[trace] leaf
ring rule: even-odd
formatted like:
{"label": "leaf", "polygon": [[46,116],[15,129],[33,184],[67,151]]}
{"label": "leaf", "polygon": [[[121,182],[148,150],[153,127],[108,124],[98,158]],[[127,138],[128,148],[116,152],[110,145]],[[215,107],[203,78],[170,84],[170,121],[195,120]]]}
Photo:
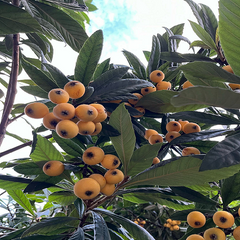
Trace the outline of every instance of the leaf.
{"label": "leaf", "polygon": [[160,65],[160,62],[161,48],[159,39],[155,36],[153,34],[152,41],[152,47],[150,57],[148,63],[148,74],[150,75],[151,72],[158,69]]}
{"label": "leaf", "polygon": [[33,210],[33,208],[29,200],[22,191],[23,190],[9,190],[7,191],[10,196],[22,207],[27,211],[33,216],[35,216],[35,214]]}
{"label": "leaf", "polygon": [[151,145],[147,144],[142,146],[136,150],[134,152],[128,166],[128,170],[127,174],[131,176],[132,176],[142,171],[151,166],[152,162],[154,157],[156,157],[162,145],[162,143],[156,143],[158,144]]}
{"label": "leaf", "polygon": [[94,32],[85,42],[79,53],[76,64],[75,68],[75,72],[74,74],[75,80],[82,82],[85,86],[87,86],[91,80],[93,76],[95,70],[99,61],[103,45],[103,34],[102,30],[97,30],[99,31]]}
{"label": "leaf", "polygon": [[59,230],[59,234],[61,228],[66,227],[70,228],[78,225],[79,221],[77,218],[69,217],[53,217],[51,218],[42,220],[42,221],[34,225],[29,228],[22,234],[22,238],[25,237],[40,233],[40,234],[47,235],[52,235],[52,234],[55,230]]}
{"label": "leaf", "polygon": [[123,49],[123,53],[127,60],[129,64],[134,70],[137,76],[141,79],[146,79],[146,68],[142,62],[132,53],[128,51],[124,50]]}
{"label": "leaf", "polygon": [[132,221],[128,219],[123,217],[124,216],[117,215],[108,210],[97,208],[96,207],[93,211],[102,213],[110,217],[115,221],[119,223],[133,236],[139,240],[154,240],[154,239],[145,229],[140,226],[136,224]]}
{"label": "leaf", "polygon": [[204,30],[201,26],[196,23],[193,22],[189,20],[190,23],[193,30],[200,39],[208,46],[212,49],[216,51],[217,53],[218,51],[216,45],[214,41],[209,34],[209,33]]}
{"label": "leaf", "polygon": [[32,152],[30,155],[31,158],[37,165],[39,161],[39,165],[40,166],[42,167],[43,163],[40,163],[41,162],[46,162],[52,160],[56,160],[63,161],[63,157],[60,152],[56,149],[52,143],[45,138],[39,135],[36,135],[36,143],[33,147]]}
{"label": "leaf", "polygon": [[158,113],[163,113],[178,112],[192,110],[194,110],[205,107],[207,106],[203,104],[197,104],[193,105],[189,104],[188,108],[182,106],[178,107],[175,106],[171,103],[171,99],[176,96],[178,96],[176,92],[167,90],[163,90],[159,91],[156,91],[148,94],[144,96],[140,99],[136,105],[137,106],[141,106],[146,109],[153,112]]}
{"label": "leaf", "polygon": [[206,153],[214,146],[219,142],[217,141],[210,141],[206,140],[202,141],[200,140],[198,141],[192,141],[188,143],[184,143],[185,146],[194,147],[198,148],[201,153]]}
{"label": "leaf", "polygon": [[58,144],[66,153],[75,157],[77,157],[82,156],[83,152],[82,148],[71,139],[64,139],[58,136],[58,134],[54,131],[52,131],[52,134],[54,139]]}
{"label": "leaf", "polygon": [[199,168],[202,162],[203,161],[195,157],[182,157],[173,161],[169,161],[165,160],[140,173],[134,177],[128,182],[121,187],[126,187],[142,185],[157,185],[161,184],[163,186],[181,186],[200,185],[207,182],[215,181],[226,178],[238,172],[240,168],[240,164],[234,165],[230,167],[215,170],[211,170],[203,171],[199,172]]}
{"label": "leaf", "polygon": [[21,62],[24,69],[30,78],[41,88],[47,92],[49,92],[51,89],[56,88],[58,87],[55,82],[54,82],[42,71],[35,67],[35,66],[28,62],[23,58],[21,58]]}
{"label": "leaf", "polygon": [[101,215],[96,213],[97,212],[91,211],[93,217],[94,231],[94,239],[103,240],[111,240],[110,234],[109,233],[108,228],[104,219]]}
{"label": "leaf", "polygon": [[54,80],[58,86],[58,87],[63,89],[65,85],[65,84],[69,82],[69,79],[58,69],[52,65],[47,63],[43,63],[43,66],[45,66]]}
{"label": "leaf", "polygon": [[27,12],[22,9],[11,4],[9,4],[3,1],[0,1],[0,20],[1,24],[0,29],[0,35],[13,34],[23,32],[23,33],[41,31],[41,28],[37,21]]}
{"label": "leaf", "polygon": [[21,89],[25,92],[34,96],[46,99],[48,99],[48,92],[42,89],[41,87],[37,86],[20,86]]}
{"label": "leaf", "polygon": [[229,89],[225,89],[214,87],[199,86],[197,87],[191,87],[183,90],[179,92],[179,94],[172,97],[171,102],[175,107],[180,107],[192,105],[204,105],[218,107],[233,109],[239,109],[240,107],[240,94]]}
{"label": "leaf", "polygon": [[238,61],[238,57],[240,53],[240,51],[238,47],[237,48],[240,36],[240,21],[239,23],[240,15],[240,11],[239,13],[240,7],[239,2],[236,0],[226,1],[220,0],[219,3],[219,36],[221,40],[221,45],[228,63],[230,64],[233,70],[236,75],[240,75],[240,73]]}
{"label": "leaf", "polygon": [[215,125],[217,124],[226,125],[235,124],[239,124],[240,122],[238,119],[225,116],[213,115],[215,114],[201,112],[193,111],[183,111],[185,112],[180,112],[169,115],[169,118],[187,120],[193,122],[203,123]]}
{"label": "leaf", "polygon": [[101,63],[99,64],[98,65],[95,71],[93,76],[93,80],[94,80],[100,76],[100,75],[109,70],[109,68],[110,58],[107,59]]}
{"label": "leaf", "polygon": [[73,233],[69,239],[70,240],[84,240],[85,239],[84,234],[84,232],[82,228],[80,227],[78,227],[76,231]]}
{"label": "leaf", "polygon": [[16,190],[25,188],[32,180],[30,179],[17,177],[7,176],[0,174],[0,188],[6,190]]}
{"label": "leaf", "polygon": [[33,162],[22,163],[15,166],[14,165],[14,170],[19,173],[21,174],[28,175],[37,175],[43,172],[42,171],[42,170],[35,162],[31,161]]}
{"label": "leaf", "polygon": [[79,198],[77,198],[74,202],[74,204],[78,212],[80,218],[82,218],[83,214],[85,210],[85,206],[83,200]]}
{"label": "leaf", "polygon": [[[80,49],[87,38],[88,37],[85,31],[80,24],[63,11],[47,4],[44,4],[36,1],[30,0],[29,1],[36,9],[41,15],[41,18],[45,20],[49,24],[55,28],[61,35],[64,39],[67,44],[75,51],[79,52]],[[45,25],[46,29],[50,27]]]}
{"label": "leaf", "polygon": [[202,171],[218,169],[226,167],[228,167],[239,164],[240,154],[240,141],[239,139],[240,133],[238,133],[224,139],[224,140],[215,145],[205,156],[199,170]]}
{"label": "leaf", "polygon": [[55,192],[51,194],[50,194],[48,198],[49,202],[54,202],[63,206],[66,206],[72,204],[76,199],[76,195],[75,197],[74,193],[67,191],[61,191],[59,192]]}
{"label": "leaf", "polygon": [[113,111],[110,117],[109,122],[110,125],[117,130],[118,130],[121,135],[120,136],[110,137],[110,138],[119,157],[122,163],[123,167],[124,174],[126,175],[128,171],[128,168],[129,162],[132,156],[135,146],[136,139],[133,128],[130,116],[123,103],[122,103]]}

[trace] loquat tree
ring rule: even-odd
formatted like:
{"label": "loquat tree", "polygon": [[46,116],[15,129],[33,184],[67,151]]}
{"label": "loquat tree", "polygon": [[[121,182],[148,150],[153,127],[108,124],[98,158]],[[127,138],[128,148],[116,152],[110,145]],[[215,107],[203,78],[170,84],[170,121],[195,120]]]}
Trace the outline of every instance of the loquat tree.
{"label": "loquat tree", "polygon": [[[0,167],[15,170],[15,175],[0,175],[0,189],[8,194],[8,201],[0,200],[0,206],[9,212],[1,216],[0,239],[44,239],[48,240],[67,239],[121,240],[126,239],[149,240],[182,239],[240,239],[240,196],[239,192],[240,182],[240,135],[239,131],[240,117],[240,80],[238,39],[240,34],[240,4],[238,0],[219,0],[219,21],[208,6],[185,0],[195,15],[198,23],[190,21],[193,30],[200,39],[191,43],[183,34],[184,23],[166,29],[166,33],[152,36],[152,49],[144,52],[147,62],[147,67],[131,51],[122,51],[130,66],[112,64],[109,59],[99,62],[103,45],[103,32],[98,30],[88,37],[84,25],[90,21],[84,11],[97,9],[90,1],[58,1],[15,0],[0,2],[0,34],[1,73],[9,76],[8,82],[1,79],[1,86],[6,87],[6,96],[1,92],[3,107],[0,128],[0,145],[4,139],[8,125],[18,118],[25,116],[29,122],[42,118],[42,124],[33,130],[32,140],[0,153],[1,159]],[[66,76],[51,64],[53,53],[52,39],[66,42],[78,55],[73,75]],[[30,78],[21,89],[37,98],[35,102],[24,104],[14,102],[19,74],[23,70]],[[4,156],[27,146],[31,147],[30,154],[23,159],[4,160]],[[179,53],[178,48],[180,41],[188,42],[192,53]],[[36,55],[36,59],[25,56],[20,44],[29,46]],[[11,136],[21,140],[22,136]]]}

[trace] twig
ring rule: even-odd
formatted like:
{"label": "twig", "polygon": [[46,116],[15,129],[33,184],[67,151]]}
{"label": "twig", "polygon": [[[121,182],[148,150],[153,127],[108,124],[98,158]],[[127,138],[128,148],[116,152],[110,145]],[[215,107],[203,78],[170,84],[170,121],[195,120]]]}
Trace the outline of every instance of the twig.
{"label": "twig", "polygon": [[8,230],[13,231],[17,230],[17,229],[9,227],[0,226],[0,229]]}

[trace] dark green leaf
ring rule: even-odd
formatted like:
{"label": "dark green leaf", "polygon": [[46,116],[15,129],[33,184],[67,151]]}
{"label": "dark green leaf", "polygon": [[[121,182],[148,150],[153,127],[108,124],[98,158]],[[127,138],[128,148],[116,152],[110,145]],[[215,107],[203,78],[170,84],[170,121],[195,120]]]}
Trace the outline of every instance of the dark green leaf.
{"label": "dark green leaf", "polygon": [[1,175],[0,173],[0,188],[7,190],[13,190],[22,189],[26,187],[32,181],[31,179],[16,177]]}
{"label": "dark green leaf", "polygon": [[75,80],[77,80],[81,82],[86,86],[88,85],[92,78],[95,70],[99,61],[102,49],[103,43],[103,34],[102,30],[97,30],[99,31],[94,32],[86,41],[80,51],[77,60],[75,68],[75,72],[74,74]]}
{"label": "dark green leaf", "polygon": [[46,99],[48,99],[48,92],[42,89],[41,87],[37,86],[20,86],[21,89],[25,92],[34,96]]}
{"label": "dark green leaf", "polygon": [[219,142],[217,141],[210,141],[206,140],[202,141],[201,140],[197,141],[192,141],[188,143],[184,143],[184,147],[185,146],[195,147],[198,148],[201,153],[206,153]]}
{"label": "dark green leaf", "polygon": [[85,87],[85,92],[83,96],[77,99],[76,100],[76,105],[78,105],[82,103],[90,101],[89,100],[89,99],[93,93],[94,92],[94,88],[90,86],[86,86],[88,87]]}
{"label": "dark green leaf", "polygon": [[79,227],[78,227],[76,231],[73,233],[69,239],[70,240],[85,240],[84,233],[83,229]]}
{"label": "dark green leaf", "polygon": [[83,200],[79,198],[77,198],[74,202],[74,204],[78,212],[80,218],[82,218],[83,214],[85,210],[85,206]]}
{"label": "dark green leaf", "polygon": [[110,58],[107,59],[98,65],[94,73],[93,80],[94,80],[100,76],[100,75],[109,70],[109,68]]}
{"label": "dark green leaf", "polygon": [[14,165],[14,170],[19,173],[21,174],[28,175],[37,175],[43,172],[42,171],[42,170],[36,163],[32,162],[29,162],[25,163],[19,164],[15,166]]}
{"label": "dark green leaf", "polygon": [[24,231],[27,229],[25,228],[21,228],[23,229],[20,229],[4,234],[5,235],[0,237],[2,238],[0,239],[7,240],[19,239]]}
{"label": "dark green leaf", "polygon": [[65,191],[61,191],[59,192],[55,192],[49,195],[48,199],[50,202],[54,202],[63,206],[67,206],[72,204],[76,199],[76,197],[73,192]]}
{"label": "dark green leaf", "polygon": [[100,123],[102,124],[102,128],[101,135],[107,136],[110,137],[119,136],[120,134],[121,133],[110,125],[104,122]]}
{"label": "dark green leaf", "polygon": [[135,136],[130,116],[128,112],[124,106],[124,104],[120,104],[116,109],[117,110],[113,111],[110,117],[109,124],[114,128],[121,134],[120,136],[110,137],[110,138],[119,157],[123,165],[123,170],[125,175],[127,175],[129,162],[132,156],[135,146],[136,139]]}

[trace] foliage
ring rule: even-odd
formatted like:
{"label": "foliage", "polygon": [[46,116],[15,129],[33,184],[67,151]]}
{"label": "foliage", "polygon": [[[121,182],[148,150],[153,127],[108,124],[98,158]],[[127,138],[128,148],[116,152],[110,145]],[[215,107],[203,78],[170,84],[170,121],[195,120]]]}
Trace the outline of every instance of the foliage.
{"label": "foliage", "polygon": [[[240,5],[237,0],[219,0],[219,23],[210,8],[203,4],[198,5],[191,0],[186,0],[199,23],[190,22],[193,30],[200,39],[191,43],[186,37],[182,36],[184,23],[166,29],[165,34],[152,36],[152,46],[150,51],[144,51],[147,62],[147,67],[131,51],[122,51],[130,66],[120,66],[110,63],[109,59],[99,62],[103,45],[103,33],[99,29],[89,37],[85,31],[85,24],[90,22],[84,11],[97,9],[90,1],[67,1],[49,0],[45,1],[25,0],[19,4],[15,1],[0,1],[1,36],[0,49],[1,58],[0,73],[9,76],[9,83],[0,78],[1,85],[8,90],[6,97],[0,92],[3,105],[3,113],[0,136],[3,140],[7,125],[23,115],[25,104],[13,104],[15,93],[13,86],[19,69],[26,72],[30,79],[24,82],[23,91],[37,97],[38,101],[45,103],[51,111],[55,105],[48,98],[48,92],[54,88],[62,88],[69,80],[74,79],[83,83],[86,89],[85,94],[80,98],[69,102],[75,106],[97,102],[102,104],[109,114],[106,120],[102,123],[103,129],[97,136],[83,135],[78,134],[74,139],[61,139],[53,129],[50,133],[43,125],[33,131],[33,140],[25,143],[32,147],[30,156],[24,159],[14,159],[9,162],[1,162],[1,168],[12,168],[19,176],[0,175],[0,188],[8,193],[8,199],[0,199],[0,207],[10,212],[1,216],[1,239],[117,239],[159,240],[172,239],[186,239],[191,233],[202,233],[205,229],[192,229],[186,222],[186,215],[193,210],[200,210],[209,216],[206,228],[214,225],[210,217],[219,209],[227,210],[234,214],[236,227],[240,224],[237,215],[239,200],[239,154],[239,128],[240,118],[239,91],[231,89],[227,83],[240,84],[238,57],[239,13],[235,7]],[[119,157],[122,163],[120,167],[124,174],[124,180],[116,186],[115,192],[110,196],[100,195],[90,200],[83,200],[75,196],[73,189],[76,182],[95,173],[105,174],[106,170],[100,164],[91,166],[83,163],[82,156],[84,151],[91,146],[101,147],[106,154],[113,154]],[[66,76],[52,64],[53,50],[51,39],[65,42],[75,51],[79,53],[75,67],[74,76]],[[159,90],[143,96],[135,106],[128,106],[123,103],[136,98],[132,93],[140,93],[142,88],[155,86],[148,75],[155,70],[162,70],[165,75],[164,81],[170,82],[172,86],[171,90]],[[201,132],[185,134],[181,131],[181,136],[168,143],[165,138],[167,122],[180,119],[196,123],[202,128]],[[42,172],[43,164],[52,160],[62,161],[66,170],[59,176],[48,176]],[[146,129],[154,129],[164,137],[164,142],[151,145],[144,137]],[[172,231],[163,226],[169,218],[182,221],[179,231]],[[182,150],[188,146],[197,147],[202,154],[182,157]],[[20,44],[29,46],[36,55],[36,59],[29,58],[23,54],[23,50],[16,47]],[[188,42],[194,53],[178,53],[179,41]],[[230,64],[235,74],[229,73],[221,67]],[[146,110],[143,116],[136,117],[139,113],[136,107],[142,107]],[[188,80],[195,86],[185,89],[181,86]],[[135,219],[145,220],[143,227],[136,223]],[[158,164],[151,164],[156,156],[161,160]],[[10,52],[19,52],[18,58]],[[25,142],[20,136],[11,136]],[[227,233],[231,239],[232,230]],[[111,102],[120,99],[121,103]],[[0,156],[7,154],[3,152]]]}

